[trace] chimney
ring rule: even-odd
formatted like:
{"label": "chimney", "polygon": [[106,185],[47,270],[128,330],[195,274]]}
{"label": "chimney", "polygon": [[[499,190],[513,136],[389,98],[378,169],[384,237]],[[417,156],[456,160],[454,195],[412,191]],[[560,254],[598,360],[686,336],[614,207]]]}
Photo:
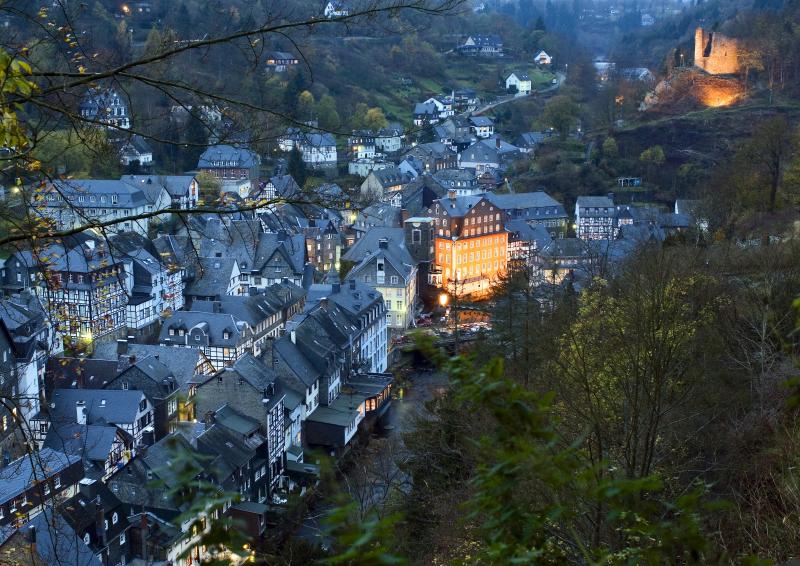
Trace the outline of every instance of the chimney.
{"label": "chimney", "polygon": [[205,414],[204,419],[204,426],[205,430],[208,430],[215,422],[215,415],[213,411],[209,411]]}
{"label": "chimney", "polygon": [[96,521],[96,526],[99,546],[104,548],[107,544],[107,535],[105,527],[105,511],[102,502],[98,496],[95,501]]}
{"label": "chimney", "polygon": [[320,304],[323,309],[327,310],[329,305],[328,302],[328,298],[326,297],[322,297],[320,300]]}
{"label": "chimney", "polygon": [[95,480],[88,478],[83,478],[79,483],[79,493],[84,497],[89,500],[94,500],[97,496],[97,484]]}
{"label": "chimney", "polygon": [[152,446],[155,442],[154,431],[150,426],[142,431],[142,446]]}
{"label": "chimney", "polygon": [[449,189],[448,192],[448,197],[451,201],[455,201],[456,199],[456,190],[454,189]]}
{"label": "chimney", "polygon": [[410,216],[409,212],[406,208],[402,208],[401,211],[401,224],[403,224],[403,226]]}
{"label": "chimney", "polygon": [[609,192],[608,194],[608,198],[612,201],[613,204],[614,198],[614,194],[613,192]]}
{"label": "chimney", "polygon": [[159,360],[160,355],[158,352],[154,354],[154,358],[157,360]]}
{"label": "chimney", "polygon": [[355,290],[356,288],[356,280],[354,279],[350,279],[350,288],[351,290]]}
{"label": "chimney", "polygon": [[292,343],[295,344],[296,344],[296,332],[293,328],[290,332],[290,338]]}
{"label": "chimney", "polygon": [[85,425],[87,421],[87,417],[86,404],[84,400],[80,400],[76,402],[76,411],[77,423],[81,425]]}
{"label": "chimney", "polygon": [[135,336],[131,335],[128,335],[127,339],[128,343],[135,343]]}
{"label": "chimney", "polygon": [[130,355],[129,358],[129,363],[130,365],[134,365],[136,363],[136,359],[137,359],[135,355]]}
{"label": "chimney", "polygon": [[27,541],[30,546],[31,555],[35,555],[36,551],[36,545],[37,539],[36,526],[32,524],[29,525],[26,533],[26,537]]}
{"label": "chimney", "polygon": [[337,294],[335,293],[339,293],[341,290],[341,283],[337,281],[338,282],[333,283],[332,286],[332,293]]}
{"label": "chimney", "polygon": [[386,238],[381,238],[378,243],[379,245],[379,249],[387,250],[388,248],[388,239]]}
{"label": "chimney", "polygon": [[127,340],[123,339],[118,339],[117,342],[117,355],[120,356],[127,354],[128,347],[128,343]]}

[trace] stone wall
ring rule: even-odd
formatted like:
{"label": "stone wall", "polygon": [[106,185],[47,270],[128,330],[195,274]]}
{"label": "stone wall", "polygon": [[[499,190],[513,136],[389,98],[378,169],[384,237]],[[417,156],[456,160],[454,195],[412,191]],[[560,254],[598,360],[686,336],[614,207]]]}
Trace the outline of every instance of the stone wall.
{"label": "stone wall", "polygon": [[712,75],[729,74],[735,74],[739,72],[738,45],[736,40],[715,32],[707,32],[701,28],[697,28],[695,34],[695,50],[694,65]]}

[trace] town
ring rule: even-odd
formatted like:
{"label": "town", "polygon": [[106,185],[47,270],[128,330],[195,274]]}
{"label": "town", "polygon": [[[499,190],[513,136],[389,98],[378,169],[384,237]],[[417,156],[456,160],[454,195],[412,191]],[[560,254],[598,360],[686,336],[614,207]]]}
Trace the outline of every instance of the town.
{"label": "town", "polygon": [[[673,309],[684,325],[651,331],[656,343],[618,357],[642,358],[677,336],[702,337],[704,317],[729,315],[730,301],[706,299],[725,286],[702,279],[701,269],[746,280],[753,274],[745,261],[732,267],[710,251],[727,239],[738,254],[789,244],[791,191],[782,179],[794,179],[790,153],[783,154],[763,210],[775,217],[745,216],[756,197],[744,190],[726,201],[705,191],[712,182],[733,185],[758,174],[732,173],[720,180],[707,173],[737,151],[696,133],[693,144],[669,137],[672,115],[707,121],[776,91],[776,77],[744,55],[749,46],[732,25],[722,34],[702,7],[683,2],[612,2],[520,2],[468,2],[445,44],[397,43],[392,48],[434,52],[441,80],[422,79],[403,63],[388,88],[345,114],[327,67],[315,87],[306,75],[329,45],[376,45],[385,39],[359,20],[341,37],[310,32],[303,42],[279,38],[256,56],[253,74],[272,94],[276,115],[194,90],[190,105],[154,76],[136,80],[167,92],[157,112],[111,74],[71,87],[74,126],[60,126],[35,144],[47,107],[17,132],[14,125],[4,139],[5,155],[33,145],[4,180],[0,237],[0,454],[0,564],[197,565],[210,561],[280,563],[276,556],[300,539],[316,559],[337,548],[336,529],[319,526],[316,515],[337,515],[326,477],[352,491],[358,473],[398,449],[404,458],[386,465],[408,498],[418,477],[404,441],[436,399],[447,399],[448,371],[469,391],[464,374],[493,375],[486,352],[496,352],[526,387],[534,371],[554,374],[530,390],[565,387],[579,371],[562,370],[586,343],[612,349],[646,331],[632,324],[651,311],[613,318],[620,300],[603,296],[647,273],[647,286],[668,271],[645,267],[675,251],[683,259],[706,253],[686,287],[668,283],[657,308]],[[114,40],[131,53],[197,57],[191,63],[221,76],[225,63],[191,54],[208,39],[188,29],[173,37],[161,20],[172,13],[156,1],[119,3],[104,9],[120,31]],[[692,22],[671,40],[666,72],[643,56],[609,56],[610,39],[585,57],[546,37],[565,26],[566,13],[582,38],[607,30],[646,32],[679,21]],[[308,26],[349,21],[367,7],[333,0],[318,7]],[[662,393],[684,398],[690,362],[668,358],[651,364],[680,375]],[[602,410],[568,399],[545,409],[566,419]],[[44,2],[37,17],[78,45],[81,40]],[[599,441],[587,449],[597,471],[617,455]],[[389,497],[390,487],[373,477],[360,502]],[[792,385],[795,373],[776,345],[771,357]],[[524,42],[493,21],[523,21]],[[344,564],[369,564],[365,547]],[[604,377],[616,371],[609,362],[590,371]],[[748,165],[768,159],[749,146]],[[490,555],[485,563],[511,563],[510,555]],[[591,383],[584,390],[589,398],[608,386]],[[464,549],[444,554],[468,564]],[[480,415],[502,430],[504,417]],[[594,438],[576,423],[575,438]],[[26,30],[10,15],[3,25]],[[593,333],[591,313],[604,313]],[[602,427],[623,427],[614,415]],[[623,338],[601,342],[619,328]],[[191,1],[181,9],[198,18]]]}

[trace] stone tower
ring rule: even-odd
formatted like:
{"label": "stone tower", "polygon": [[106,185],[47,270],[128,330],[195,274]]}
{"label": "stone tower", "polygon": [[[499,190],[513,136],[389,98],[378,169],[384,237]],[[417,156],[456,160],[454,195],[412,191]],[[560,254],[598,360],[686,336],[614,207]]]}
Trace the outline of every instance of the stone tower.
{"label": "stone tower", "polygon": [[694,65],[712,75],[735,74],[739,72],[738,49],[738,44],[736,40],[715,32],[707,32],[699,26],[695,33],[695,50]]}

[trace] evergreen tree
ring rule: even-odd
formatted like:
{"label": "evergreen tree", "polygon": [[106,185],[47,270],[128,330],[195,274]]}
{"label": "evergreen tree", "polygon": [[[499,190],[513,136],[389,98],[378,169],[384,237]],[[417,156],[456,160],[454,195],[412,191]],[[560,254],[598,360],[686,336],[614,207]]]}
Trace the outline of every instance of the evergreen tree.
{"label": "evergreen tree", "polygon": [[305,163],[302,158],[302,154],[298,148],[294,147],[290,153],[287,168],[288,172],[300,187],[304,187],[306,181],[308,176]]}

